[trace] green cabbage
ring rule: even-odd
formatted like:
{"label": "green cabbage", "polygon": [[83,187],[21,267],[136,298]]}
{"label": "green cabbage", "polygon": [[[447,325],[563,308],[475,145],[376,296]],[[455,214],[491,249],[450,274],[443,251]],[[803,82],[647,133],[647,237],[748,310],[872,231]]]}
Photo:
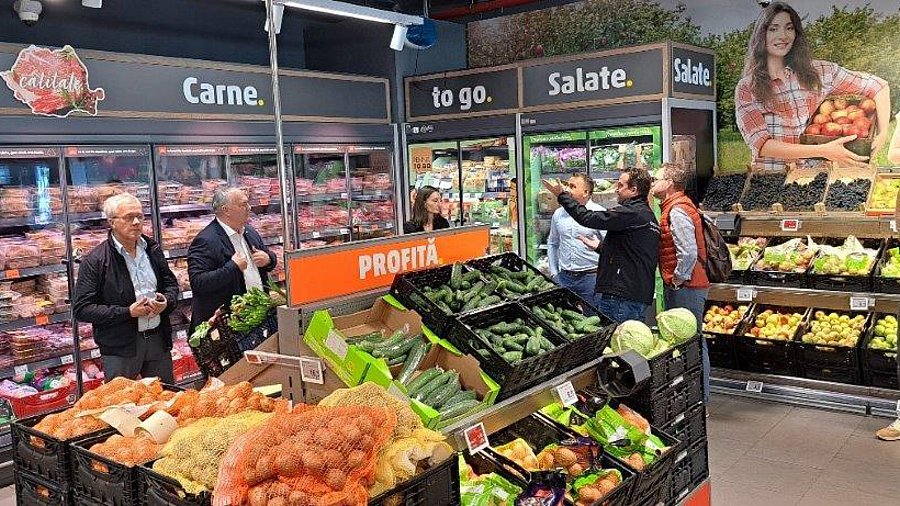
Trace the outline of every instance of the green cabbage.
{"label": "green cabbage", "polygon": [[634,320],[630,320],[623,323],[616,328],[612,336],[610,345],[614,353],[618,353],[630,349],[635,351],[645,357],[649,356],[653,352],[657,345],[657,339],[648,326],[641,322]]}
{"label": "green cabbage", "polygon": [[662,312],[657,315],[657,320],[660,336],[673,345],[676,346],[692,338],[697,334],[698,326],[696,318],[691,311],[685,308],[675,308]]}

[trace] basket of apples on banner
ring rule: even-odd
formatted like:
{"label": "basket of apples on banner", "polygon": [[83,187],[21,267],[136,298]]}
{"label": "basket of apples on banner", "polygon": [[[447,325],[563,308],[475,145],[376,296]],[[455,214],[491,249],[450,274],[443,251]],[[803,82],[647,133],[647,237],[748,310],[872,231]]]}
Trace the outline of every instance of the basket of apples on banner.
{"label": "basket of apples on banner", "polygon": [[821,103],[816,113],[800,138],[801,144],[824,144],[842,136],[857,135],[856,139],[848,142],[843,146],[850,151],[861,156],[870,156],[876,121],[876,104],[874,100],[858,95],[843,95],[829,97]]}

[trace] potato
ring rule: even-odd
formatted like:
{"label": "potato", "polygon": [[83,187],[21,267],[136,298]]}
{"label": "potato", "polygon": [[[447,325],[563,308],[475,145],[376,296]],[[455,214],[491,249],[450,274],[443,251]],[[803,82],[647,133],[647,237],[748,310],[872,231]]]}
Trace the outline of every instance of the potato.
{"label": "potato", "polygon": [[554,459],[557,464],[563,467],[567,467],[577,462],[577,455],[572,450],[565,448],[557,448],[554,453]]}

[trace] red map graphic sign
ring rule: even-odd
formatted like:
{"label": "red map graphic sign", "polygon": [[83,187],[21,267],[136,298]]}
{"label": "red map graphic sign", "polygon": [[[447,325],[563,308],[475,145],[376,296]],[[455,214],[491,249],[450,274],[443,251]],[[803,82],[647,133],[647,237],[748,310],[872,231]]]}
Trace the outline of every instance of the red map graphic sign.
{"label": "red map graphic sign", "polygon": [[40,115],[64,118],[73,113],[81,113],[93,116],[97,114],[97,103],[106,97],[103,88],[91,89],[88,80],[88,70],[71,46],[67,45],[60,49],[49,49],[31,45],[20,52],[12,68],[8,71],[0,72],[0,76],[14,93],[15,98],[31,108],[32,113]]}

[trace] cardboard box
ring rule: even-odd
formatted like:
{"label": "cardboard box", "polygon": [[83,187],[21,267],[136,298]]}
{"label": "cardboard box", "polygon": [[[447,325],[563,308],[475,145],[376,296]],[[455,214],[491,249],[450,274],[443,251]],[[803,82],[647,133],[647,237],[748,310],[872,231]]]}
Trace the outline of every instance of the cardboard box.
{"label": "cardboard box", "polygon": [[304,336],[304,341],[309,348],[326,361],[328,365],[347,386],[358,386],[364,379],[369,367],[377,363],[387,367],[382,359],[378,359],[355,346],[347,343],[346,338],[381,331],[387,336],[406,327],[413,336],[423,331],[422,319],[416,312],[406,309],[390,295],[377,300],[371,309],[344,316],[332,317],[327,310],[317,311],[313,316]]}
{"label": "cardboard box", "polygon": [[[409,400],[411,408],[418,414],[427,428],[436,430],[452,424],[456,421],[486,409],[494,404],[500,389],[499,385],[481,370],[479,361],[470,355],[464,355],[441,345],[442,339],[431,347],[431,349],[417,369],[419,373],[437,366],[446,371],[451,370],[458,372],[460,383],[465,390],[474,390],[481,403],[462,415],[449,419],[442,419],[438,411],[426,404],[413,399]],[[406,387],[395,380],[391,370],[382,361],[380,365],[376,364],[367,371],[364,381],[371,381],[386,388],[393,393],[406,395]]]}
{"label": "cardboard box", "polygon": [[[252,364],[242,359],[236,363],[217,378],[226,384],[231,385],[244,381],[248,381],[255,387],[275,385],[282,385],[283,379],[285,372],[284,367],[274,364]],[[279,338],[277,332],[257,346],[256,350],[266,352],[279,353]]]}

